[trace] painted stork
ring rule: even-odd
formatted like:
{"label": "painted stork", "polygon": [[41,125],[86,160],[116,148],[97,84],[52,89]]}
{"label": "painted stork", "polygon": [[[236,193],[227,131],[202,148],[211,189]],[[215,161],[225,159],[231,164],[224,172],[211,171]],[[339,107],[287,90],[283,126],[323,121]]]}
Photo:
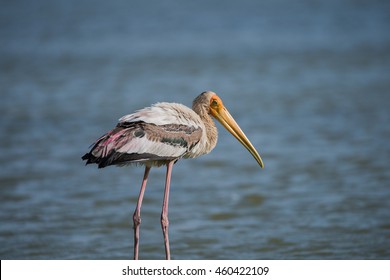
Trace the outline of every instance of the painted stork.
{"label": "painted stork", "polygon": [[134,238],[134,259],[138,259],[139,249],[139,229],[141,222],[140,211],[149,173],[152,166],[167,165],[165,188],[161,217],[161,224],[164,238],[166,259],[170,259],[170,251],[168,231],[168,205],[172,167],[175,162],[182,158],[194,158],[210,152],[216,146],[218,133],[214,122],[211,117],[216,118],[252,155],[261,167],[265,167],[261,157],[225,107],[220,98],[213,92],[207,90],[194,99],[192,109],[180,104],[162,102],[121,117],[116,127],[98,139],[92,146],[91,150],[82,157],[86,164],[96,163],[100,169],[110,165],[121,166],[131,164],[141,164],[145,166],[145,170],[136,208],[133,216]]}

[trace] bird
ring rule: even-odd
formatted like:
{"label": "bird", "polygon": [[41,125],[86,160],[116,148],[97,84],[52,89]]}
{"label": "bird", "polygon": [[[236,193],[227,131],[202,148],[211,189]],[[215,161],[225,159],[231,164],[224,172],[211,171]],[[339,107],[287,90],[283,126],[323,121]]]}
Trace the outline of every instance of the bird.
{"label": "bird", "polygon": [[133,257],[136,261],[139,257],[139,247],[141,216],[141,207],[148,178],[151,167],[166,166],[165,188],[160,221],[164,239],[165,255],[167,260],[171,259],[168,229],[169,229],[168,208],[172,169],[174,164],[180,159],[194,158],[208,153],[216,146],[218,135],[217,128],[212,118],[217,120],[247,149],[261,167],[264,168],[262,158],[231,115],[224,105],[221,99],[214,91],[204,91],[193,100],[192,109],[184,105],[176,103],[160,102],[121,117],[115,127],[99,138],[91,145],[90,151],[81,157],[87,164],[97,164],[99,169],[113,165],[119,166],[134,165],[141,165],[145,167],[143,178],[133,217],[134,247]]}

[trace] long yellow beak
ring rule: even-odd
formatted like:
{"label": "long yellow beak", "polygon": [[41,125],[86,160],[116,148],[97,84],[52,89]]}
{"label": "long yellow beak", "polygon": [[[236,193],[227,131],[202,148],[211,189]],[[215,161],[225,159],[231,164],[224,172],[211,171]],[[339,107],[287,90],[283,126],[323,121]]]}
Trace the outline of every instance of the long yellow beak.
{"label": "long yellow beak", "polygon": [[261,167],[264,168],[264,164],[259,154],[244,133],[239,126],[225,107],[220,103],[218,107],[214,108],[210,107],[210,111],[213,116],[248,150],[252,155]]}

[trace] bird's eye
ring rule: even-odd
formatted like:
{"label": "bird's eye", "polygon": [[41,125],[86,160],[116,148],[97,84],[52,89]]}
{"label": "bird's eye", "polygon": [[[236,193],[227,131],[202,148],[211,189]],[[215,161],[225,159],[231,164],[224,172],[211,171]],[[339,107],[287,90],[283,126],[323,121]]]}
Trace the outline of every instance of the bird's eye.
{"label": "bird's eye", "polygon": [[211,102],[211,104],[210,105],[215,108],[218,107],[218,101],[216,99],[212,99]]}

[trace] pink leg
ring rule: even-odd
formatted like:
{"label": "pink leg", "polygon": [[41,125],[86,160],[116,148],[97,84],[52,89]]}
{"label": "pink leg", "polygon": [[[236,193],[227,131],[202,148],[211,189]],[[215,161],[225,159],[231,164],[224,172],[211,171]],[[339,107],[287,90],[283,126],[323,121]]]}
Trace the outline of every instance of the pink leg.
{"label": "pink leg", "polygon": [[139,195],[136,208],[134,213],[133,216],[134,239],[134,260],[138,260],[139,246],[139,227],[141,223],[140,211],[145,190],[149,173],[151,167],[147,166],[146,165],[144,175]]}
{"label": "pink leg", "polygon": [[168,214],[168,207],[169,197],[170,185],[172,169],[174,162],[175,161],[170,161],[167,166],[166,181],[165,187],[164,198],[162,209],[161,218],[161,224],[164,237],[165,248],[166,258],[168,260],[170,260],[170,249],[169,242],[168,229],[169,225]]}

